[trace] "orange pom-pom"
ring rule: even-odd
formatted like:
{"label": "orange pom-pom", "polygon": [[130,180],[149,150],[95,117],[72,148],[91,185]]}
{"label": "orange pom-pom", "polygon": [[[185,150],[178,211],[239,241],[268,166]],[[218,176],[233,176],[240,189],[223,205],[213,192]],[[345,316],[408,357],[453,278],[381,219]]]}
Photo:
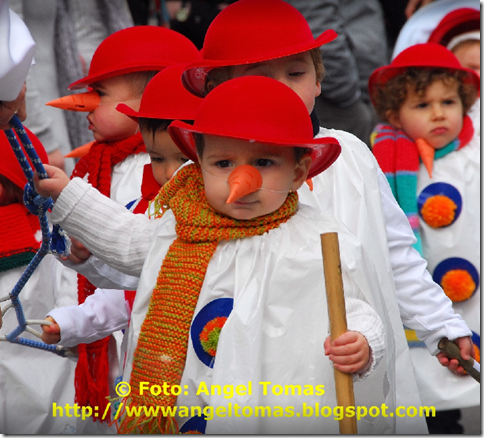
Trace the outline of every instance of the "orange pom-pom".
{"label": "orange pom-pom", "polygon": [[476,284],[467,270],[457,269],[448,271],[442,278],[441,285],[447,296],[454,302],[458,302],[466,300],[470,298],[476,289]]}
{"label": "orange pom-pom", "polygon": [[436,195],[427,199],[421,210],[422,217],[428,225],[434,228],[440,228],[449,225],[453,222],[457,208],[457,206],[453,200],[446,196],[442,195]]}

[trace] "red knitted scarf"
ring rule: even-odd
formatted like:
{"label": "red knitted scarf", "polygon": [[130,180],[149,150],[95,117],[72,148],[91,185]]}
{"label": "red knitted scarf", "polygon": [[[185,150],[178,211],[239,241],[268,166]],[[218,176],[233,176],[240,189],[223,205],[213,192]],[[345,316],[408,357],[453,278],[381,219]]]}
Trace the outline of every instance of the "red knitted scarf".
{"label": "red knitted scarf", "polygon": [[[75,373],[75,402],[80,406],[90,406],[97,411],[104,412],[107,406],[109,393],[108,378],[109,369],[108,356],[108,337],[89,344],[79,344],[78,349],[79,357]],[[109,197],[111,192],[111,180],[112,168],[117,164],[125,160],[128,156],[141,153],[146,151],[141,134],[138,133],[124,140],[111,142],[95,142],[87,155],[80,159],[72,173],[72,177],[83,177],[88,173],[88,182],[104,195]],[[88,296],[93,294],[96,287],[89,282],[84,276],[78,274],[78,303],[82,304]],[[109,414],[99,421],[109,421]],[[99,417],[93,416],[94,422]]]}
{"label": "red knitted scarf", "polygon": [[0,207],[0,234],[2,237],[0,240],[0,272],[7,271],[18,267],[27,265],[35,255],[39,248],[41,242],[34,237],[40,230],[40,224],[38,218],[30,213],[23,204],[12,204]]}

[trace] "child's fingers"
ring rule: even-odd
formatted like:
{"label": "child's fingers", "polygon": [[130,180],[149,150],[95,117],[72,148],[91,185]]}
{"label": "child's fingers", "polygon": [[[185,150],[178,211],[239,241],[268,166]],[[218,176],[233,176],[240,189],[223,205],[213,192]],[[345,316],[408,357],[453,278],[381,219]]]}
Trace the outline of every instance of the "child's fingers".
{"label": "child's fingers", "polygon": [[60,335],[51,335],[44,332],[41,338],[44,343],[49,344],[55,344],[59,342],[60,342]]}
{"label": "child's fingers", "polygon": [[44,333],[51,334],[58,334],[60,333],[60,329],[58,325],[54,319],[52,317],[48,316],[48,317],[44,319],[53,323],[52,325],[42,325],[41,327]]}
{"label": "child's fingers", "polygon": [[346,373],[357,373],[365,367],[366,363],[362,360],[361,360],[354,363],[345,365],[346,364],[342,364],[334,363],[333,366],[340,371]]}
{"label": "child's fingers", "polygon": [[41,326],[43,331],[41,339],[47,344],[55,344],[59,342],[61,337],[60,334],[60,329],[58,325],[54,319],[52,317],[48,316],[47,318],[44,318],[48,321],[53,322],[53,324],[49,326],[47,325],[43,325]]}
{"label": "child's fingers", "polygon": [[89,250],[79,241],[73,238],[71,238],[71,242],[72,244],[71,249],[71,253],[68,258],[71,262],[76,263],[82,263],[87,260],[90,256],[91,254]]}
{"label": "child's fingers", "polygon": [[55,202],[60,193],[65,187],[69,182],[69,177],[60,169],[56,167],[45,164],[44,167],[49,178],[44,179],[40,180],[36,172],[34,174],[34,182],[35,190],[41,195],[45,197],[52,197]]}

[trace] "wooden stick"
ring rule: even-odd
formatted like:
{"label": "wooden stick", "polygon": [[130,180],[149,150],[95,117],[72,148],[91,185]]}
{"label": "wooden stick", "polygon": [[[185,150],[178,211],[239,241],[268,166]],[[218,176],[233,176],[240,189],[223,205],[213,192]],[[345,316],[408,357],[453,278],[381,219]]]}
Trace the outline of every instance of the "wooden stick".
{"label": "wooden stick", "polygon": [[445,353],[449,358],[453,358],[458,360],[459,364],[463,367],[466,372],[478,382],[480,383],[480,372],[475,368],[474,361],[472,357],[468,360],[464,360],[461,355],[459,346],[454,342],[445,337],[439,341],[438,346],[439,350]]}
{"label": "wooden stick", "polygon": [[[347,331],[347,327],[345,305],[339,248],[338,237],[337,233],[325,233],[320,235],[321,241],[328,309],[330,325],[330,336],[332,341]],[[346,406],[355,406],[355,402],[352,375],[334,369],[334,374],[336,391],[337,405],[343,407],[346,413]],[[357,425],[356,418],[344,416],[339,422],[339,426],[340,434],[357,434]]]}

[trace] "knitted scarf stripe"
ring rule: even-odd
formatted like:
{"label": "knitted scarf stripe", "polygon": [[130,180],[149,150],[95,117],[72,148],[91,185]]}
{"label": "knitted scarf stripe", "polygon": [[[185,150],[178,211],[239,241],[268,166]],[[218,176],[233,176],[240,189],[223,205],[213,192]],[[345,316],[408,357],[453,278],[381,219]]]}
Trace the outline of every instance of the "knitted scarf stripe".
{"label": "knitted scarf stripe", "polygon": [[40,225],[37,217],[29,212],[23,204],[12,204],[0,207],[0,235],[3,237],[0,240],[0,272],[4,272],[16,268],[27,265],[33,258],[40,247],[40,242],[34,237],[40,230]]}
{"label": "knitted scarf stripe", "polygon": [[[419,220],[417,202],[417,187],[420,158],[416,144],[402,131],[397,129],[390,125],[380,124],[375,127],[375,138],[373,146],[373,153],[387,179],[397,201],[409,220],[418,242],[413,246],[422,254],[421,240],[419,229]],[[434,159],[439,159],[451,152],[462,148],[468,144],[473,137],[474,129],[470,118],[465,115],[462,129],[458,137],[443,148],[435,151]]]}
{"label": "knitted scarf stripe", "polygon": [[[135,406],[173,406],[176,401],[176,396],[161,394],[156,397],[145,391],[141,397],[139,393],[140,382],[148,382],[161,385],[166,382],[170,386],[179,384],[184,370],[188,344],[190,326],[208,265],[217,247],[218,241],[261,235],[289,220],[296,212],[298,201],[297,193],[289,194],[284,204],[276,211],[268,215],[245,221],[236,220],[219,214],[210,207],[204,194],[202,174],[199,166],[194,164],[181,168],[173,179],[163,187],[155,201],[158,211],[172,210],[177,221],[176,228],[177,237],[170,247],[161,267],[151,299],[146,317],[142,325],[137,347],[134,356],[130,383],[132,388],[131,394],[125,403],[130,405],[130,409]],[[134,432],[177,433],[176,422],[160,416],[151,418],[141,415],[135,419],[125,416],[121,420],[118,432],[123,433]]]}
{"label": "knitted scarf stripe", "polygon": [[[104,412],[108,404],[109,389],[108,380],[109,371],[108,350],[109,337],[108,337],[89,344],[80,344],[78,349],[79,357],[75,372],[75,402],[80,406],[90,406]],[[88,182],[104,195],[110,197],[112,168],[117,164],[125,160],[128,156],[138,154],[146,151],[142,136],[138,133],[123,140],[110,142],[95,142],[87,155],[81,158],[77,164],[71,177],[83,177],[88,173]],[[96,288],[83,276],[78,273],[78,301],[81,305],[88,296],[92,295]],[[108,421],[110,415],[106,415],[104,420],[99,421]],[[94,416],[94,421],[100,418]]]}

